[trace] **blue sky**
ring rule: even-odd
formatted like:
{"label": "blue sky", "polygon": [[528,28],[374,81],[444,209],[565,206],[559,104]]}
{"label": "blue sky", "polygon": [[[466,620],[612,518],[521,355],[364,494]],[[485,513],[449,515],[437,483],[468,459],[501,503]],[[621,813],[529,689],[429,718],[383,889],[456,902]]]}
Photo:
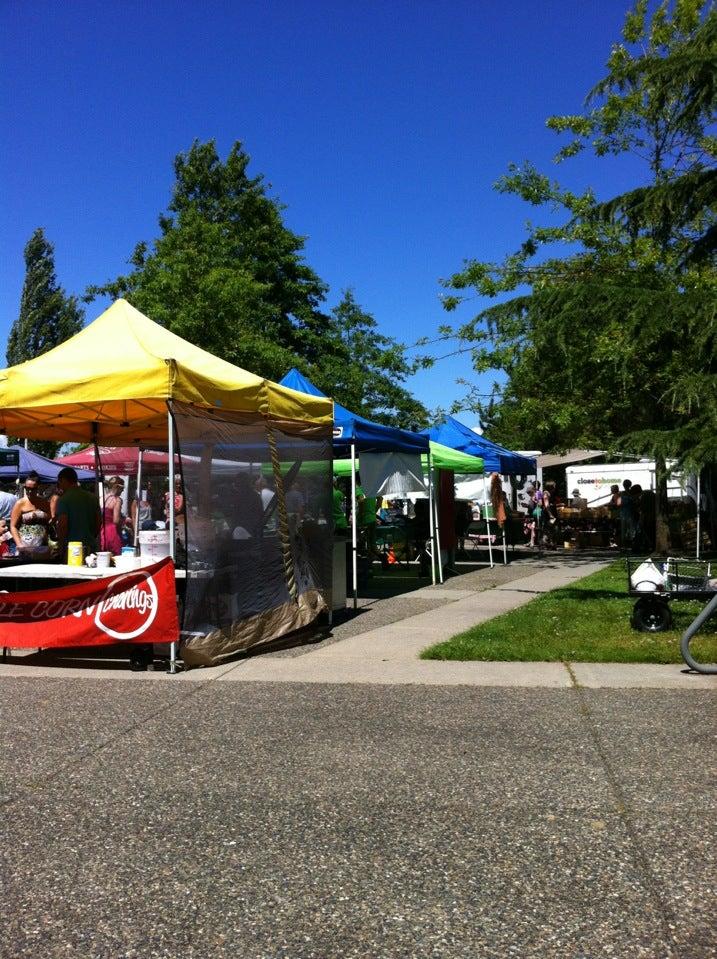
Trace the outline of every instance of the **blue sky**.
{"label": "blue sky", "polygon": [[[215,138],[222,154],[239,138],[286,208],[286,224],[307,238],[306,259],[331,288],[330,303],[349,285],[385,331],[408,343],[432,334],[449,318],[439,305],[439,279],[459,269],[464,258],[497,260],[518,245],[529,209],[491,188],[510,163],[529,159],[546,169],[560,142],[544,125],[551,113],[578,112],[588,88],[601,76],[611,43],[618,39],[627,0],[516,0],[508,6],[489,0],[350,2],[183,0],[179,2],[4,0],[0,44],[2,150],[0,154],[0,344],[17,314],[24,271],[21,251],[32,230],[41,225],[55,246],[58,279],[70,293],[118,275],[137,241],[157,236],[157,215],[166,206],[172,182],[172,159],[195,139]],[[611,196],[634,184],[634,166],[585,158],[556,170],[563,182]],[[411,389],[430,407],[447,406],[463,392],[454,380],[472,375],[468,359],[444,360],[413,379]],[[101,311],[98,303],[87,308],[88,320]],[[467,320],[472,306],[456,317]]]}

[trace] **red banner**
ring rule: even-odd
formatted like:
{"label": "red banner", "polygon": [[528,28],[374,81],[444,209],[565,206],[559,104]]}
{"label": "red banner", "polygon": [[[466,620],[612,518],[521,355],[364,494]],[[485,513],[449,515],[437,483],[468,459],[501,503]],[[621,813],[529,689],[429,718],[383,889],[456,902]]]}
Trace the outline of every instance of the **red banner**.
{"label": "red banner", "polygon": [[165,643],[177,641],[179,636],[174,567],[172,560],[167,558],[153,565],[114,576],[76,585],[18,593],[0,593],[0,647],[17,648],[44,648],[109,645],[119,642],[138,643]]}

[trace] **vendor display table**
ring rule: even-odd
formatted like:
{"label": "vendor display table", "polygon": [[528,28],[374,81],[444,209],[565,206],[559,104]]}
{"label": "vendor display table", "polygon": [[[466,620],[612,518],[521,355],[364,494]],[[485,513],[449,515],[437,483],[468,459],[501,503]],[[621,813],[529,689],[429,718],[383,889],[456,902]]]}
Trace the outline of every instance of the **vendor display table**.
{"label": "vendor display table", "polygon": [[[137,570],[123,570],[115,567],[93,568],[85,566],[72,566],[65,564],[27,562],[10,565],[0,565],[0,580],[16,579],[59,580],[92,580],[112,577],[125,572],[133,572]],[[209,579],[215,574],[215,570],[189,570],[189,578],[196,578]],[[187,579],[187,571],[183,569],[175,569],[175,579]]]}
{"label": "vendor display table", "polygon": [[85,566],[71,566],[64,564],[29,562],[6,567],[0,567],[0,578],[7,579],[40,579],[75,580],[96,579],[117,575],[121,571],[113,567],[97,568],[92,568]]}

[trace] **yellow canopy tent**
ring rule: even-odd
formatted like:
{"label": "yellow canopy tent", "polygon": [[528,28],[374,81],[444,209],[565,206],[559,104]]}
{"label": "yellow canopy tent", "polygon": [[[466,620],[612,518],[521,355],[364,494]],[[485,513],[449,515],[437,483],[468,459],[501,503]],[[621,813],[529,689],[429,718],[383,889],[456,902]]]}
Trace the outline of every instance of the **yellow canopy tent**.
{"label": "yellow canopy tent", "polygon": [[[330,399],[300,393],[245,371],[183,340],[120,299],[73,338],[38,358],[0,372],[0,431],[26,438],[169,449],[169,463],[180,462],[184,480],[183,531],[178,528],[174,509],[169,510],[170,551],[187,570],[184,600],[185,664],[213,664],[248,646],[267,641],[309,624],[327,606],[331,585],[331,544],[327,526],[318,524],[331,510],[331,445],[334,406]],[[253,489],[254,476],[248,469],[271,464],[272,488],[269,505]],[[167,503],[175,503],[175,469],[169,468]],[[324,471],[307,470],[306,463],[323,462]],[[227,477],[226,459],[236,462],[236,470]],[[175,458],[175,437],[180,441],[179,458]],[[172,668],[177,650],[172,644]]]}
{"label": "yellow canopy tent", "polygon": [[243,370],[191,344],[150,320],[121,298],[74,337],[45,354],[20,365],[0,371],[0,432],[25,438],[99,443],[122,446],[167,442],[167,401],[231,413],[253,413],[277,422],[331,426],[334,418],[331,400],[298,393]]}

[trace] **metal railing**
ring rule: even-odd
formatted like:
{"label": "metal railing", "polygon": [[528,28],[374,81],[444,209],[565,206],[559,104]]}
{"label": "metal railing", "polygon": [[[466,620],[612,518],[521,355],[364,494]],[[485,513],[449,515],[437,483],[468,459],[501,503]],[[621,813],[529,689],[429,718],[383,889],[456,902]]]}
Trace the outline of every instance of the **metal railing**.
{"label": "metal railing", "polygon": [[690,643],[702,627],[717,611],[717,595],[715,595],[693,621],[682,636],[680,645],[682,657],[690,668],[700,673],[707,674],[717,674],[717,665],[708,665],[700,663],[694,658],[690,649]]}

